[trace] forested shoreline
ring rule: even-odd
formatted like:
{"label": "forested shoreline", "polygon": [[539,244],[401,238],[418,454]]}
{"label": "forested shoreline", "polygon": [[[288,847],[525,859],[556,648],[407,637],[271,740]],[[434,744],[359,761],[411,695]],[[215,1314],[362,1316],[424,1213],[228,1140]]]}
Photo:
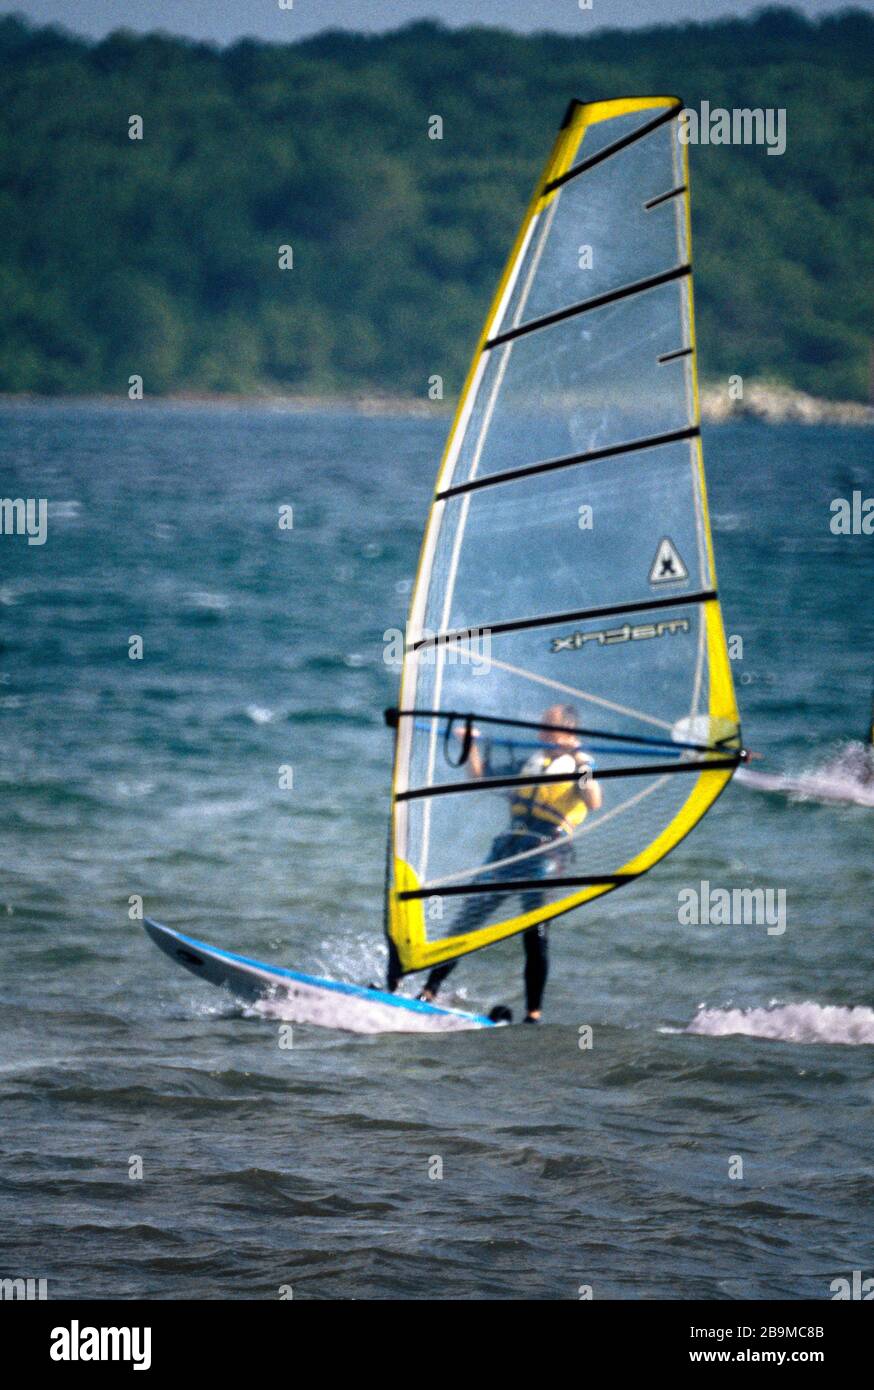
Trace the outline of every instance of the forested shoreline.
{"label": "forested shoreline", "polygon": [[[787,152],[774,158],[761,146],[697,146],[692,149],[693,219],[701,371],[705,379],[762,378],[825,398],[869,399],[874,283],[874,170],[869,153],[874,87],[864,56],[874,54],[874,18],[859,11],[812,23],[787,10],[770,10],[753,19],[575,37],[417,24],[372,38],[333,31],[289,46],[244,40],[224,50],[171,37],[117,32],[98,44],[7,16],[0,25],[0,392],[125,395],[130,375],[142,375],[146,393],[392,393],[427,399],[431,378],[442,377],[446,397],[456,393],[512,236],[570,95],[590,100],[634,91],[677,92],[688,106],[785,108]],[[142,118],[142,140],[129,139],[131,116]],[[293,268],[279,269],[282,246],[292,247]],[[435,114],[442,119],[442,139],[428,138]]]}

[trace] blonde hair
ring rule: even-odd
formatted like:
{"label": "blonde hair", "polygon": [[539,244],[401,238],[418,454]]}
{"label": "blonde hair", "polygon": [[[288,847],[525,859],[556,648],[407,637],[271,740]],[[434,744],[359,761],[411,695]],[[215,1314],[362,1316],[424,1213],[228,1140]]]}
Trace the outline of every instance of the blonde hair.
{"label": "blonde hair", "polygon": [[578,711],[576,707],[570,704],[560,703],[547,708],[543,716],[543,724],[557,726],[568,729],[576,729],[578,722]]}

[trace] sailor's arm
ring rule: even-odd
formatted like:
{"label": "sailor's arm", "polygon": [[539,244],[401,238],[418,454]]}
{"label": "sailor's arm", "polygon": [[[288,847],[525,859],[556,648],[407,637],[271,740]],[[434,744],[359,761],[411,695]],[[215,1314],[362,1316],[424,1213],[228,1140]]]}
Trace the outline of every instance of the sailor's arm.
{"label": "sailor's arm", "polygon": [[589,811],[594,811],[600,809],[603,800],[601,786],[594,778],[592,774],[592,764],[590,759],[584,755],[578,755],[578,765],[582,763],[582,770],[588,774],[585,781],[581,786],[580,793],[582,800]]}
{"label": "sailor's arm", "polygon": [[486,776],[486,765],[480,747],[481,735],[475,727],[472,732],[474,736],[468,759],[468,764],[470,775],[474,780],[478,780]]}
{"label": "sailor's arm", "polygon": [[592,778],[585,785],[582,791],[582,798],[587,807],[591,812],[600,809],[603,800],[601,787],[599,783]]}
{"label": "sailor's arm", "polygon": [[[471,741],[465,765],[471,778],[476,781],[487,775],[486,760],[480,750],[482,736],[480,730],[474,726],[470,729]],[[463,743],[465,736],[464,731],[453,728],[452,733],[455,738]]]}

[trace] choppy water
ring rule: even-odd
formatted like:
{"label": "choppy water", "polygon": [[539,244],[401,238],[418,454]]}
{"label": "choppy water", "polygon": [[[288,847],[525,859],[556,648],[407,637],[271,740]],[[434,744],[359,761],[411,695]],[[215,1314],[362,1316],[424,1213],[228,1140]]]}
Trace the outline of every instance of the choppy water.
{"label": "choppy water", "polygon": [[[555,928],[545,1027],[449,1036],[366,1039],[297,1027],[292,1049],[280,1048],[277,1024],[244,1013],[161,958],[127,914],[130,895],[143,894],[147,912],[199,937],[266,959],[358,981],[378,977],[389,741],[380,714],[397,692],[382,659],[384,629],[402,623],[445,422],[235,409],[76,407],[60,404],[1,409],[0,496],[46,496],[51,503],[46,545],[0,536],[0,736],[2,743],[0,1274],[48,1277],[50,1295],[274,1298],[285,1284],[299,1297],[575,1297],[584,1283],[599,1297],[826,1297],[832,1277],[873,1267],[871,810],[730,789],[694,834],[648,878]],[[872,488],[872,442],[866,432],[741,426],[708,430],[705,443],[727,629],[745,639],[736,670],[748,744],[767,753],[763,772],[816,771],[865,729],[872,671],[872,537],[831,535],[829,501]],[[786,890],[786,930],[678,924],[678,891],[700,884]],[[512,940],[459,966],[455,1001],[473,1007],[521,1000],[520,944]],[[280,504],[294,505],[294,531],[277,530]],[[282,764],[293,766],[294,791],[277,787]],[[131,635],[143,637],[144,660],[128,659]],[[580,1050],[580,1025],[594,1028],[594,1048]],[[131,1155],[142,1157],[143,1179],[127,1177]],[[729,1180],[731,1156],[743,1158],[743,1180]]]}

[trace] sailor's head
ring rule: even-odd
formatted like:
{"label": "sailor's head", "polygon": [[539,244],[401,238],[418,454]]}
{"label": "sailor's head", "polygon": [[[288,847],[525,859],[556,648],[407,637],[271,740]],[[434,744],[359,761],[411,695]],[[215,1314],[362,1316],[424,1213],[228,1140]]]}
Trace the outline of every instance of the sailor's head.
{"label": "sailor's head", "polygon": [[541,722],[544,727],[540,729],[540,737],[543,742],[554,745],[558,744],[575,747],[579,745],[579,737],[574,731],[578,726],[578,711],[574,705],[559,703],[549,707],[542,713]]}

